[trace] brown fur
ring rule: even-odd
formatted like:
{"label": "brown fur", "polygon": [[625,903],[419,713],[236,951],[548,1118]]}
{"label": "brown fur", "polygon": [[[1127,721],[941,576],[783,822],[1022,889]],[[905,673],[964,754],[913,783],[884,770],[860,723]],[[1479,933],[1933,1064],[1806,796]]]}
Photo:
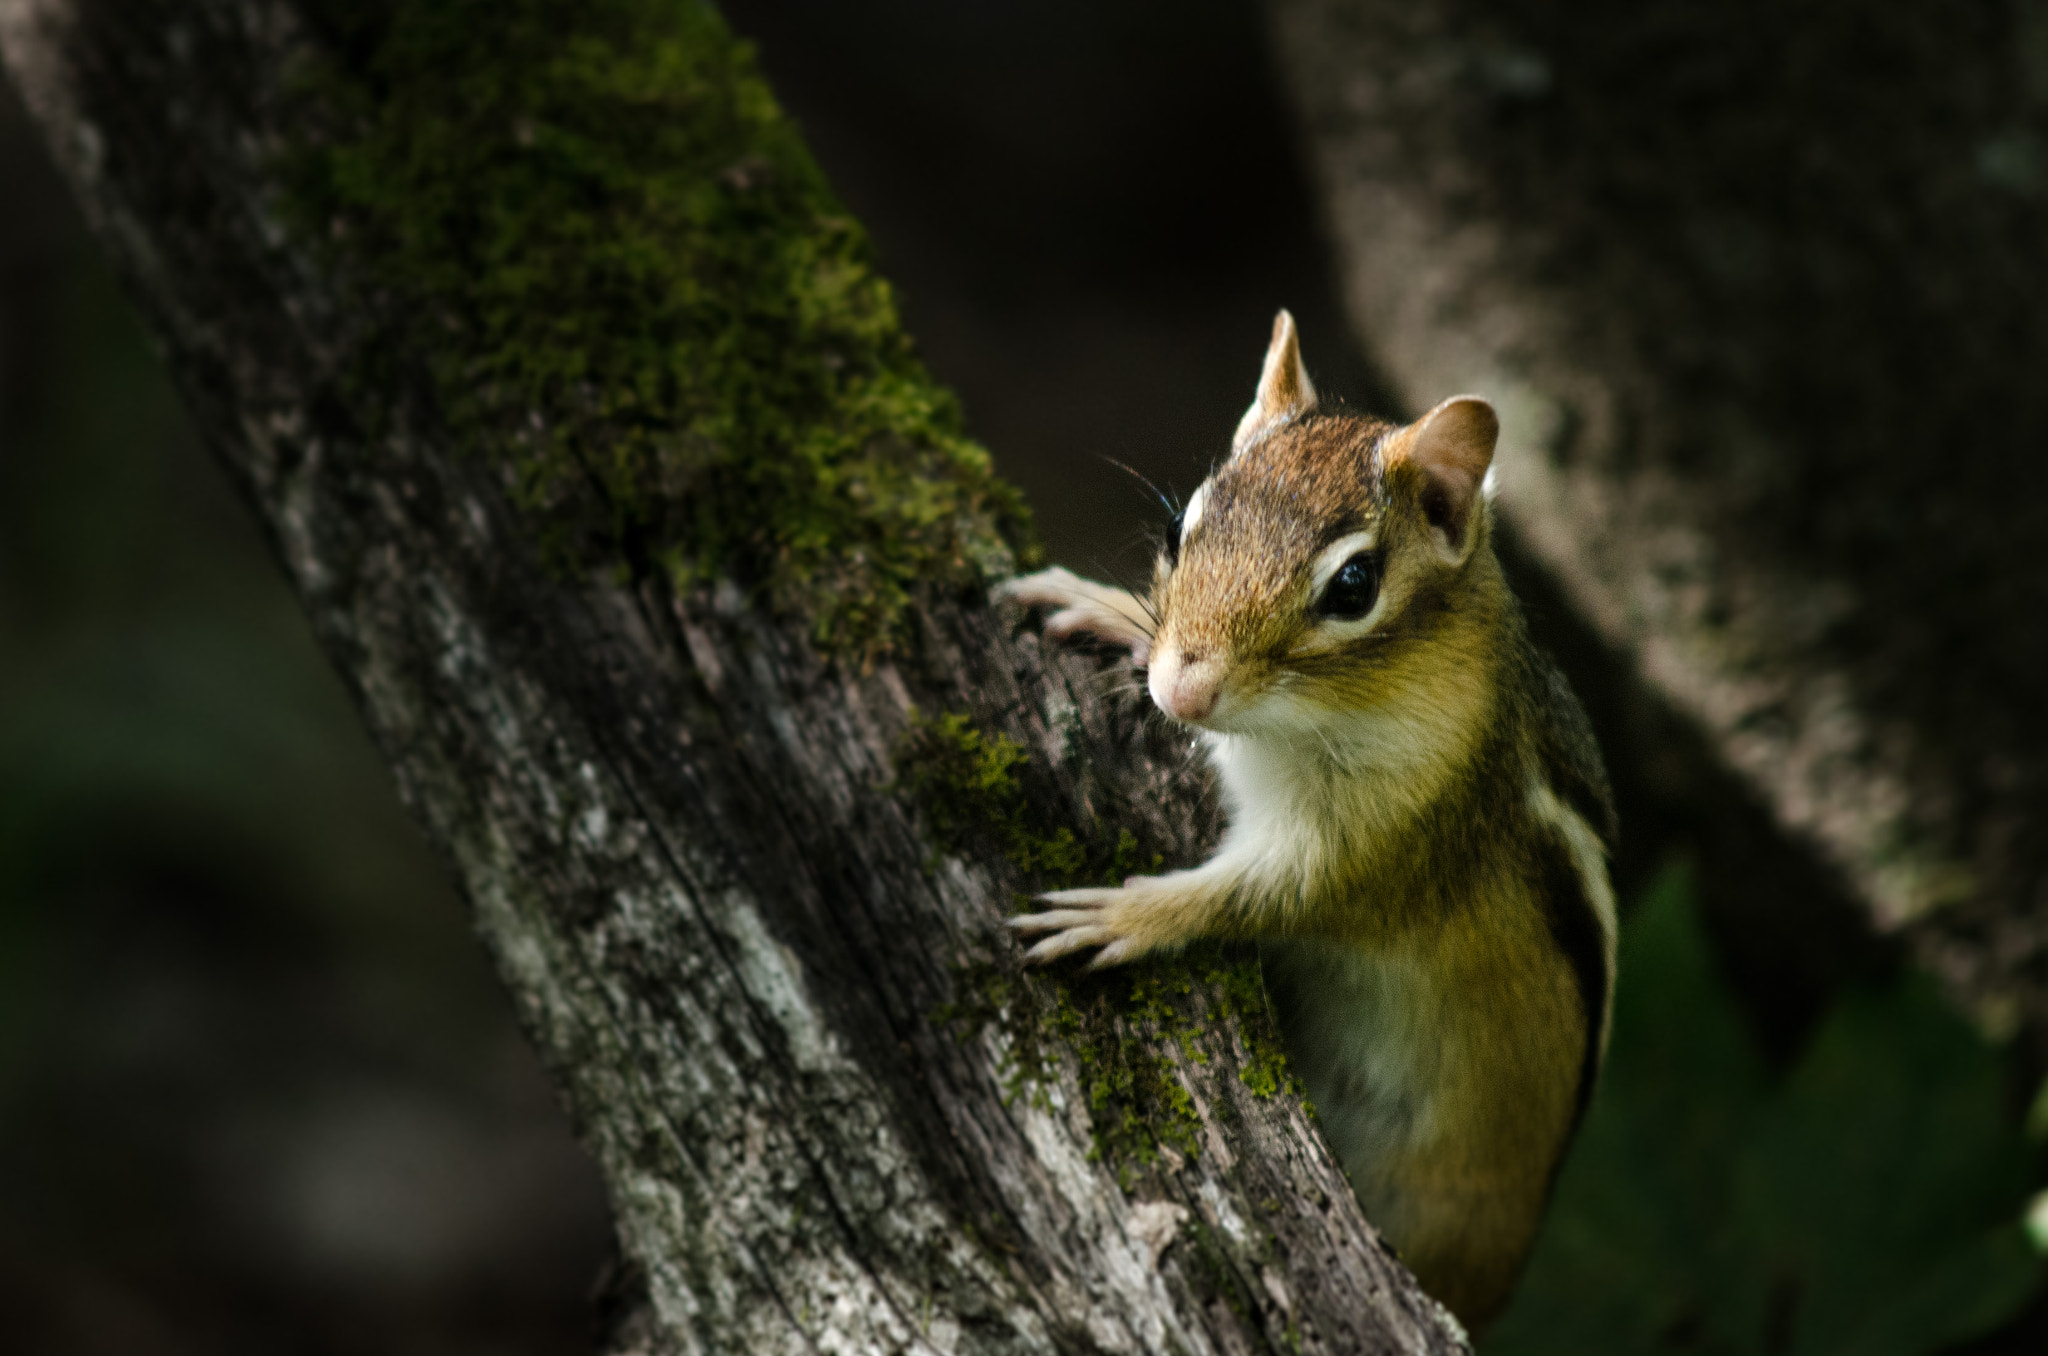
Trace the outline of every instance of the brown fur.
{"label": "brown fur", "polygon": [[[1048,934],[1031,953],[1037,961],[1096,946],[1100,965],[1219,934],[1259,940],[1283,1033],[1366,1210],[1431,1291],[1476,1330],[1504,1305],[1533,1237],[1555,1168],[1578,1120],[1603,1048],[1613,973],[1613,910],[1603,862],[1614,831],[1605,778],[1576,700],[1529,639],[1490,544],[1489,510],[1478,492],[1497,430],[1489,407],[1468,397],[1447,402],[1413,426],[1316,411],[1285,314],[1232,458],[1205,484],[1183,537],[1159,560],[1148,636],[1115,635],[1151,660],[1154,697],[1209,730],[1232,824],[1215,858],[1188,871],[1047,897],[1054,909],[1013,920],[1022,931]],[[1364,532],[1381,564],[1380,602],[1362,621],[1334,621],[1319,612],[1316,573],[1358,549]],[[1010,587],[1024,601],[1075,609],[1079,582],[1051,571]]]}

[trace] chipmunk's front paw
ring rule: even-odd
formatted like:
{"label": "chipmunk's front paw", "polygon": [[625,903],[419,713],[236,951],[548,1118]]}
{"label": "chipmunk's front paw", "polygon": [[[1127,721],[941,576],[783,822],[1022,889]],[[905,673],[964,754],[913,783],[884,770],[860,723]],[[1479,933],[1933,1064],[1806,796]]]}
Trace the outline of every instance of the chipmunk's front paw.
{"label": "chipmunk's front paw", "polygon": [[1046,934],[1024,956],[1025,964],[1043,964],[1068,954],[1094,947],[1102,948],[1087,968],[1100,969],[1126,962],[1151,949],[1132,930],[1141,878],[1133,878],[1122,887],[1076,889],[1049,893],[1038,898],[1053,907],[1044,911],[1013,916],[1006,921],[1015,931],[1027,935]]}
{"label": "chipmunk's front paw", "polygon": [[1128,649],[1140,664],[1148,655],[1152,629],[1146,605],[1127,592],[1085,580],[1064,569],[1056,567],[1010,580],[996,587],[995,596],[1049,611],[1043,630],[1053,640],[1087,635]]}
{"label": "chipmunk's front paw", "polygon": [[1063,567],[1053,567],[1027,575],[1014,577],[996,585],[993,591],[996,596],[1015,601],[1029,607],[1062,608],[1084,601],[1101,587],[1084,580]]}

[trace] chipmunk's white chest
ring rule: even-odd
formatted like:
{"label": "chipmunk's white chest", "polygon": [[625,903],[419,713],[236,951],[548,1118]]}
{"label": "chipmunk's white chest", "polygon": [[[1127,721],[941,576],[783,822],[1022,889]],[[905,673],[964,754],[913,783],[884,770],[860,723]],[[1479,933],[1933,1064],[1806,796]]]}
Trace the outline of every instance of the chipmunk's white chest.
{"label": "chipmunk's white chest", "polygon": [[1277,896],[1334,887],[1412,828],[1415,818],[1442,781],[1445,771],[1437,751],[1396,721],[1360,721],[1342,742],[1326,739],[1281,740],[1227,735],[1209,735],[1206,750],[1219,775],[1229,823],[1217,856],[1244,868],[1251,878],[1269,884]]}
{"label": "chipmunk's white chest", "polygon": [[[1369,949],[1337,942],[1323,932],[1295,940],[1263,940],[1260,949],[1266,983],[1293,1067],[1302,1078],[1333,1146],[1363,1194],[1377,1164],[1390,1163],[1438,1133],[1444,1093],[1458,1076],[1455,1052],[1443,1039],[1453,1024],[1439,970],[1420,949],[1428,940],[1420,936]],[[1400,855],[1445,774],[1439,748],[1401,721],[1360,719],[1346,740],[1303,743],[1241,737],[1212,737],[1208,749],[1221,779],[1230,821],[1218,858],[1235,858],[1247,877],[1272,891],[1282,917],[1290,906],[1322,911],[1382,908],[1386,901],[1354,895],[1388,854]]]}

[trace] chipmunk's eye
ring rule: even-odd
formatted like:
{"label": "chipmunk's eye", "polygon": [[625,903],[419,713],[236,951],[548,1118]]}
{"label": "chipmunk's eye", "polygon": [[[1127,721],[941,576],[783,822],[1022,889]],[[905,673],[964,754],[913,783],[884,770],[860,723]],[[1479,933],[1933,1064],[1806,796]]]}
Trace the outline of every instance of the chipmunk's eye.
{"label": "chipmunk's eye", "polygon": [[1169,567],[1177,566],[1184,527],[1185,510],[1177,511],[1168,526],[1164,548]]}
{"label": "chipmunk's eye", "polygon": [[1350,557],[1332,576],[1317,605],[1317,611],[1323,618],[1339,620],[1356,620],[1370,612],[1378,596],[1381,576],[1379,560],[1373,552],[1361,552]]}

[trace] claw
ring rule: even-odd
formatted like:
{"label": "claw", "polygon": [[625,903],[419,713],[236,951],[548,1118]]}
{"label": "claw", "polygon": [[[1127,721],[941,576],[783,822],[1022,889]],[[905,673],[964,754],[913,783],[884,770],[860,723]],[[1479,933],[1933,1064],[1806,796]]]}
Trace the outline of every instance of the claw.
{"label": "claw", "polygon": [[1086,968],[1092,971],[1105,969],[1122,964],[1135,956],[1135,944],[1132,938],[1121,938],[1106,945],[1088,964]]}
{"label": "claw", "polygon": [[1037,897],[1041,904],[1052,906],[1036,912],[1013,915],[1004,921],[1015,932],[1023,934],[1047,934],[1028,950],[1024,958],[1026,964],[1041,964],[1071,953],[1095,947],[1105,948],[1091,968],[1121,963],[1135,954],[1132,943],[1106,922],[1109,907],[1124,897],[1126,891],[1113,887],[1088,887],[1047,893]]}
{"label": "claw", "polygon": [[1105,944],[1113,940],[1114,935],[1102,926],[1073,927],[1045,938],[1027,952],[1023,960],[1028,964],[1042,964],[1073,952]]}
{"label": "claw", "polygon": [[1041,902],[1061,906],[1099,909],[1113,901],[1120,891],[1112,887],[1088,887],[1046,893],[1037,897]]}
{"label": "claw", "polygon": [[1043,625],[1044,634],[1054,639],[1067,639],[1087,629],[1089,616],[1079,608],[1067,607],[1047,617]]}
{"label": "claw", "polygon": [[1034,932],[1055,930],[1098,924],[1100,915],[1098,911],[1064,910],[1047,910],[1035,913],[1013,915],[1004,921],[1013,929],[1020,932]]}

